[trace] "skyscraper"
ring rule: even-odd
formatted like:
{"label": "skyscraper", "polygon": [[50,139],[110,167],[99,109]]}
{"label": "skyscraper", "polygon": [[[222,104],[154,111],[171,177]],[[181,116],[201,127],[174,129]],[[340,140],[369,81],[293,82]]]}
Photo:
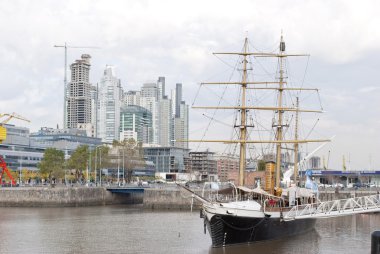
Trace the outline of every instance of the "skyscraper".
{"label": "skyscraper", "polygon": [[175,108],[176,106],[175,113],[176,111],[175,116],[176,117],[180,117],[180,105],[182,101],[182,83],[178,83],[176,84],[175,101]]}
{"label": "skyscraper", "polygon": [[153,130],[152,144],[156,144],[160,143],[158,141],[158,124],[158,104],[155,98],[153,97],[141,97],[140,100],[141,104],[140,105],[150,111],[152,115],[152,126]]}
{"label": "skyscraper", "polygon": [[[182,140],[188,140],[188,106],[182,100],[182,83],[176,83],[176,88],[171,91],[171,99],[165,93],[165,77],[159,77],[156,83],[144,83],[141,92],[135,91],[129,91],[124,96],[124,103],[127,105],[138,105],[145,108],[151,112],[152,116],[152,122],[153,136],[149,144],[156,144],[164,147],[175,146],[186,148],[188,147],[187,143],[174,141],[175,139]],[[125,132],[123,135],[129,135],[129,132]]]}
{"label": "skyscraper", "polygon": [[171,104],[171,100],[166,97],[168,96],[164,96],[164,98],[160,100],[160,104],[159,131],[159,145],[163,146],[164,147],[173,146],[172,140],[173,134],[173,122]]}
{"label": "skyscraper", "polygon": [[180,105],[179,116],[174,118],[174,139],[175,141],[174,146],[186,149],[188,149],[188,142],[181,142],[178,140],[188,140],[189,138],[189,106],[184,103],[186,102],[182,101]]}
{"label": "skyscraper", "polygon": [[165,77],[159,77],[157,82],[158,90],[159,95],[158,93],[159,99],[165,98],[163,97],[166,95],[165,92]]}
{"label": "skyscraper", "polygon": [[97,137],[102,139],[102,141],[110,143],[114,140],[119,140],[120,115],[120,111],[122,96],[123,92],[121,87],[120,80],[116,77],[114,69],[112,66],[106,66],[103,77],[102,76],[101,80],[98,85],[98,91],[97,114]]}
{"label": "skyscraper", "polygon": [[140,106],[140,102],[141,92],[139,91],[129,91],[124,94],[123,102],[127,105],[136,105]]}
{"label": "skyscraper", "polygon": [[121,109],[120,124],[120,141],[123,141],[125,139],[133,138],[137,141],[146,144],[152,143],[153,136],[152,121],[152,115],[150,111],[145,108],[135,105],[128,105],[124,104]]}
{"label": "skyscraper", "polygon": [[66,104],[66,124],[67,128],[78,128],[80,124],[82,126],[87,125],[87,129],[91,125],[92,121],[91,102],[92,104],[91,91],[92,87],[89,81],[90,62],[91,56],[87,54],[83,54],[80,60],[76,60],[74,63],[70,65],[71,73],[71,81],[68,85],[67,89]]}
{"label": "skyscraper", "polygon": [[189,108],[182,99],[182,84],[177,82],[175,90],[172,90],[172,105],[175,106],[175,110],[172,111],[174,127],[173,128],[173,138],[175,141],[173,145],[176,147],[184,148],[188,148],[188,142],[180,142],[176,140],[189,140]]}
{"label": "skyscraper", "polygon": [[155,83],[144,83],[143,86],[141,90],[140,105],[141,106],[149,110],[152,114],[152,118],[153,138],[152,143],[155,144],[159,144],[159,116],[160,118],[159,112],[160,114],[159,107],[159,97],[160,99],[158,85]]}

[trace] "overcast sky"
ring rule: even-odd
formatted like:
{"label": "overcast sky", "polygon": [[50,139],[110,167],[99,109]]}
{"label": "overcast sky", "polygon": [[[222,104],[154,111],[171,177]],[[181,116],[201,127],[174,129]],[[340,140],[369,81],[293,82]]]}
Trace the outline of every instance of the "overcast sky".
{"label": "overcast sky", "polygon": [[[178,82],[183,83],[184,99],[190,104],[194,99],[199,82],[215,78],[224,68],[214,69],[214,65],[221,66],[211,52],[241,50],[244,36],[248,35],[252,45],[259,50],[272,49],[279,39],[282,29],[289,51],[310,53],[311,57],[307,65],[306,85],[320,88],[321,99],[325,113],[318,124],[319,132],[324,137],[336,136],[332,144],[320,151],[319,155],[326,156],[330,150],[330,166],[341,170],[343,154],[353,169],[380,169],[379,153],[380,149],[380,86],[379,82],[380,32],[380,2],[375,0],[307,1],[226,1],[222,0],[212,1],[199,0],[185,1],[128,1],[124,0],[116,1],[75,0],[71,1],[34,1],[0,0],[0,83],[0,113],[15,112],[32,120],[30,124],[13,121],[16,125],[28,126],[34,132],[42,126],[54,127],[62,125],[63,103],[63,75],[64,53],[63,48],[53,48],[55,44],[61,45],[66,42],[73,46],[97,46],[101,49],[68,49],[68,63],[72,63],[84,53],[92,55],[91,83],[97,84],[106,65],[114,65],[125,90],[137,90],[144,82],[157,80],[158,76],[166,76],[168,91]],[[192,112],[190,135],[195,137],[200,124],[200,112]]]}

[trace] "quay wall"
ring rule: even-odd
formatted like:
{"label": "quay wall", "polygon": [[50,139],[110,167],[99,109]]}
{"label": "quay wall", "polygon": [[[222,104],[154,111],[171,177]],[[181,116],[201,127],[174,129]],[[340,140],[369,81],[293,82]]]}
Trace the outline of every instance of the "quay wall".
{"label": "quay wall", "polygon": [[[24,187],[20,188],[0,188],[0,207],[51,207],[82,206],[109,205],[118,204],[142,204],[145,209],[190,209],[192,204],[194,209],[200,208],[201,204],[196,198],[192,199],[191,194],[186,191],[176,188],[146,188],[143,194],[141,193],[112,193],[101,187],[57,187],[53,188],[49,187]],[[319,192],[319,200],[325,201],[378,194],[376,190],[372,191],[366,190],[361,191],[347,190],[336,191],[330,190],[323,190]],[[201,190],[198,189],[194,192],[201,195]]]}
{"label": "quay wall", "polygon": [[[177,188],[167,189],[163,188],[159,189],[154,188],[144,189],[144,194],[143,207],[147,209],[190,209],[192,202],[192,195],[188,192]],[[193,208],[201,208],[201,203],[194,198],[193,201]],[[201,191],[198,190],[193,191],[201,196]]]}
{"label": "quay wall", "polygon": [[[190,209],[192,202],[191,194],[183,190],[175,189],[158,189],[148,188],[150,189],[145,189],[144,194],[143,207],[149,209]],[[319,199],[322,201],[329,201],[339,199],[345,199],[353,197],[357,197],[377,194],[377,191],[362,190],[364,191],[346,190],[336,191],[330,190],[328,191],[324,190],[319,192]],[[197,199],[193,199],[193,209],[200,208],[201,204]],[[201,194],[201,191],[194,190],[196,193]]]}
{"label": "quay wall", "polygon": [[57,187],[53,188],[49,187],[23,187],[21,188],[0,188],[0,207],[43,207],[88,206],[100,205],[123,204],[131,204],[142,203],[143,195],[138,193],[132,194],[114,194],[101,187]]}

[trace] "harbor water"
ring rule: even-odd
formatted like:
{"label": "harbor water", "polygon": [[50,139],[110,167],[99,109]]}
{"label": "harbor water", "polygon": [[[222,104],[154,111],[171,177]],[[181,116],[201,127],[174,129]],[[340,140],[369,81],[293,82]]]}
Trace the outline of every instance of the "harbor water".
{"label": "harbor water", "polygon": [[181,211],[165,211],[145,210],[138,206],[99,206],[95,207],[47,208],[0,208],[0,253],[213,253],[217,254],[234,253],[293,253],[325,253],[370,253],[371,233],[376,230],[380,230],[380,214],[357,215],[344,217],[318,220],[314,230],[305,234],[266,242],[262,242],[249,245],[240,245],[221,248],[211,248],[210,235],[204,233],[203,220],[199,218],[199,212]]}

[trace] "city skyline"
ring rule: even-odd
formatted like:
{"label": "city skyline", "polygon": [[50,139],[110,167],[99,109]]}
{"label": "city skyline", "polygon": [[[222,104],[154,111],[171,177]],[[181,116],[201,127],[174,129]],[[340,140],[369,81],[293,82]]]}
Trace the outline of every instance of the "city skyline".
{"label": "city skyline", "polygon": [[[173,2],[156,3],[151,1],[112,1],[112,5],[105,1],[70,1],[63,3],[16,1],[5,1],[0,4],[1,28],[5,35],[0,44],[2,88],[4,96],[0,102],[0,112],[16,112],[33,121],[30,125],[16,121],[12,124],[30,127],[33,132],[42,126],[53,127],[57,124],[62,125],[64,51],[52,45],[67,43],[72,46],[97,46],[101,49],[68,49],[68,65],[84,54],[92,55],[90,81],[93,85],[100,81],[105,65],[114,65],[125,91],[135,90],[160,76],[165,76],[168,92],[178,82],[183,83],[183,97],[190,105],[196,95],[198,82],[219,80],[218,75],[226,69],[211,53],[223,50],[235,50],[241,48],[243,39],[247,34],[256,49],[263,50],[277,42],[282,29],[289,51],[312,54],[310,60],[306,65],[308,70],[304,85],[321,88],[321,100],[326,112],[321,119],[318,130],[323,137],[337,136],[332,143],[317,155],[324,156],[331,150],[330,165],[335,168],[341,168],[343,154],[353,169],[380,169],[380,161],[376,153],[379,149],[380,107],[379,103],[380,87],[377,77],[377,57],[380,53],[380,34],[377,28],[380,17],[375,13],[380,4],[375,1],[343,1],[325,2],[295,1],[292,5],[277,1],[262,3],[258,1],[242,1],[248,7],[241,13],[241,6],[223,1],[205,3],[198,1],[181,3]],[[190,138],[199,135],[197,130],[202,128],[205,119],[199,111],[190,110]],[[217,4],[218,12],[211,12]]]}

